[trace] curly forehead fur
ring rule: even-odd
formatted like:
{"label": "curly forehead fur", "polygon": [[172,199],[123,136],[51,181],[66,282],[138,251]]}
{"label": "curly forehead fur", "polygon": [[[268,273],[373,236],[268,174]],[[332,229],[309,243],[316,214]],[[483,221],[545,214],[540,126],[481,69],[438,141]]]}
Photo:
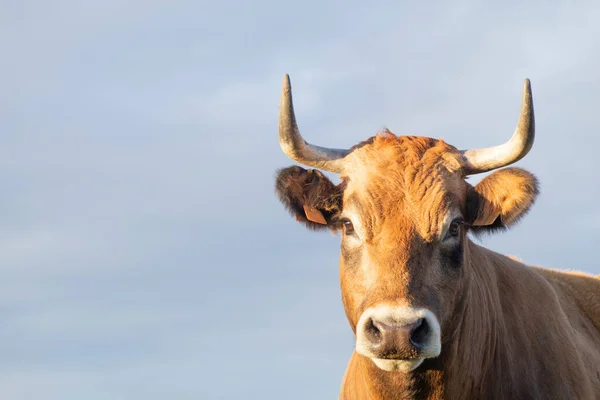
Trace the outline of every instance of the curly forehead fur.
{"label": "curly forehead fur", "polygon": [[461,171],[462,159],[457,149],[443,141],[425,137],[405,136],[397,136],[387,130],[354,147],[342,177],[347,184],[344,196],[344,203],[360,202],[363,216],[371,226],[378,224],[376,220],[393,217],[405,219],[404,227],[408,221],[416,224],[415,228],[424,239],[428,240],[435,234],[450,207],[464,204],[466,189]]}

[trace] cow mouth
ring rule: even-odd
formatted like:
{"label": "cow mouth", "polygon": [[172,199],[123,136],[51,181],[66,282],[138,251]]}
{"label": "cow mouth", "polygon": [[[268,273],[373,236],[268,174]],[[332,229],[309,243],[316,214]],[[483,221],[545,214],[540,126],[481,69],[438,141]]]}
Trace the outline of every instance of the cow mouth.
{"label": "cow mouth", "polygon": [[401,372],[406,373],[411,372],[418,368],[423,362],[425,358],[398,359],[385,358],[371,358],[371,361],[379,368],[385,371],[390,372]]}
{"label": "cow mouth", "polygon": [[416,360],[423,359],[426,357],[416,356],[411,356],[407,357],[394,354],[376,354],[373,356],[369,358],[384,360],[403,361],[411,361]]}

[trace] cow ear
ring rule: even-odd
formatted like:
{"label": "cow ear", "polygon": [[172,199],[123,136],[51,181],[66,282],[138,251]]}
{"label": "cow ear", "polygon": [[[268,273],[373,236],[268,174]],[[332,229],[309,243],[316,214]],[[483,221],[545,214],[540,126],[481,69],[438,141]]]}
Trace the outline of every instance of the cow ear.
{"label": "cow ear", "polygon": [[275,189],[279,199],[285,207],[298,221],[303,223],[308,227],[315,230],[326,228],[334,229],[333,219],[341,212],[343,188],[335,185],[318,170],[306,170],[298,166],[293,166],[277,171]]}
{"label": "cow ear", "polygon": [[539,194],[538,181],[534,175],[520,168],[507,168],[494,172],[483,179],[474,187],[470,187],[467,198],[467,220],[475,233],[507,229],[516,224],[530,209]]}

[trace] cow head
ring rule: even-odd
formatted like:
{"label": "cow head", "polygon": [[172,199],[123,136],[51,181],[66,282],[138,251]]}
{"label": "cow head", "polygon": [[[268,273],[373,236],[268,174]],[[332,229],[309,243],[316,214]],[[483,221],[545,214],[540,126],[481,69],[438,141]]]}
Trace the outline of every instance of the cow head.
{"label": "cow head", "polygon": [[276,180],[276,190],[281,201],[296,219],[312,229],[329,229],[341,233],[340,275],[343,303],[348,320],[356,336],[356,351],[385,371],[412,371],[426,359],[440,355],[449,324],[461,298],[461,290],[470,274],[468,231],[485,232],[509,227],[528,211],[538,193],[536,177],[522,169],[508,168],[495,171],[473,187],[465,180],[468,175],[490,171],[514,163],[526,155],[534,142],[534,114],[529,80],[525,80],[521,113],[516,130],[509,141],[497,147],[461,151],[443,141],[424,137],[396,136],[387,130],[347,150],[318,147],[307,142],[302,138],[295,120],[288,75],[284,79],[279,125],[279,141],[284,152],[292,159],[307,166],[341,174],[341,183],[335,185],[318,170],[293,166],[279,171]]}

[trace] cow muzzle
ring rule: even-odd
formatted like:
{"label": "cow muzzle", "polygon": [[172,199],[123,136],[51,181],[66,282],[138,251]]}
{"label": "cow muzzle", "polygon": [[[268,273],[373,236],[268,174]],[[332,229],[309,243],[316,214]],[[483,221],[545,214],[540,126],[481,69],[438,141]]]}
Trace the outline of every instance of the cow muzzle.
{"label": "cow muzzle", "polygon": [[437,357],[441,351],[440,325],[434,314],[429,310],[422,308],[382,306],[377,306],[366,310],[361,317],[357,325],[357,331],[356,351],[360,354],[371,359],[380,368],[387,371],[394,371],[409,372],[417,368],[427,358]]}

